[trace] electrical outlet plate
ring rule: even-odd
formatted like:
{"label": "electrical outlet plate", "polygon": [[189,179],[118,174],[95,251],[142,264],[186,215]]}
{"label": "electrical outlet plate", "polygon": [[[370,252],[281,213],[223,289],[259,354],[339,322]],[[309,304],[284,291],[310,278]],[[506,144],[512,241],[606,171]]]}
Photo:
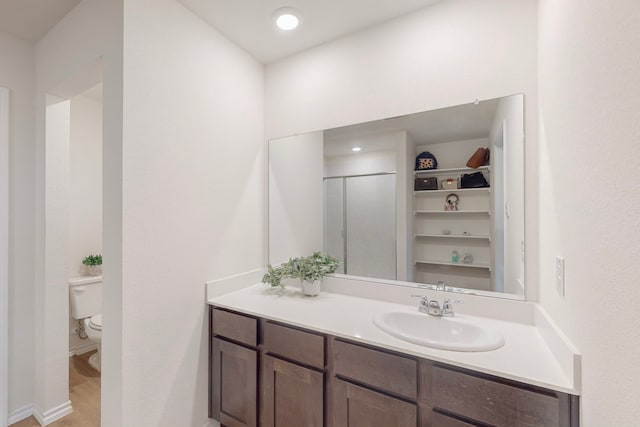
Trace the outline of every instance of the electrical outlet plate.
{"label": "electrical outlet plate", "polygon": [[556,259],[556,268],[555,272],[556,276],[556,288],[558,293],[561,297],[565,297],[565,262],[564,258],[557,256]]}

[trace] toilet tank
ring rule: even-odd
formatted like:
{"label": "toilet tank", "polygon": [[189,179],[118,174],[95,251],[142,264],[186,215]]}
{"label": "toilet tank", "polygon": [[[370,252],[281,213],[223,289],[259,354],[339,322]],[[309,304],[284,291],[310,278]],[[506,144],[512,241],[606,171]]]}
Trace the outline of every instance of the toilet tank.
{"label": "toilet tank", "polygon": [[73,278],[69,280],[70,303],[71,309],[71,314],[74,319],[83,319],[101,313],[102,309],[102,276],[85,277]]}

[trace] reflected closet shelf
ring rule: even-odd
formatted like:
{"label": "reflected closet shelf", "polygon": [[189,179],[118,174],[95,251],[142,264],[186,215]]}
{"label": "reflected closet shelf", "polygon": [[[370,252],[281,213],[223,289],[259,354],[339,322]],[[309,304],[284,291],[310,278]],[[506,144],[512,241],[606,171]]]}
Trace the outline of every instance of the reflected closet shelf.
{"label": "reflected closet shelf", "polygon": [[485,269],[491,271],[491,266],[487,265],[479,264],[474,264],[456,263],[443,261],[429,260],[414,260],[414,264],[423,264],[440,265],[456,267],[471,268]]}
{"label": "reflected closet shelf", "polygon": [[468,210],[464,211],[462,210],[454,211],[432,210],[416,210],[413,214],[437,214],[452,215],[475,214],[480,214],[491,215],[491,211],[481,210]]}
{"label": "reflected closet shelf", "polygon": [[481,188],[466,188],[450,189],[446,190],[442,189],[436,190],[424,190],[414,191],[414,195],[417,196],[429,195],[447,193],[447,194],[452,193],[462,193],[485,192],[490,192],[492,188],[488,187],[483,187]]}
{"label": "reflected closet shelf", "polygon": [[434,238],[457,239],[469,239],[484,240],[491,241],[491,237],[487,235],[454,235],[450,234],[446,235],[442,234],[414,234],[414,237],[419,238]]}

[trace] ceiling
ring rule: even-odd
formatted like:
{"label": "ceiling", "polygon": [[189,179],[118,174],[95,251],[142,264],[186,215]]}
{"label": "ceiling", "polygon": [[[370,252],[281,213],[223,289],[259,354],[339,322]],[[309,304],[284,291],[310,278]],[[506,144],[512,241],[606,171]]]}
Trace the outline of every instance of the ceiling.
{"label": "ceiling", "polygon": [[[351,33],[370,27],[428,6],[441,0],[395,0],[391,1],[349,0],[179,0],[177,0],[263,63],[269,63]],[[39,40],[72,9],[78,4],[81,0],[0,0],[0,31],[31,41]],[[275,10],[284,6],[291,7],[299,11],[302,16],[302,25],[297,29],[288,33],[276,29],[271,16]]]}
{"label": "ceiling", "polygon": [[465,140],[488,137],[494,120],[499,99],[493,99],[485,101],[446,108],[365,123],[328,130],[324,134],[324,151],[326,156],[336,156],[353,155],[351,148],[356,145],[362,148],[361,152],[375,151],[394,148],[394,139],[383,137],[390,133],[406,130],[413,140],[419,145]]}
{"label": "ceiling", "polygon": [[[390,0],[382,1],[360,0],[217,0],[178,0],[226,36],[263,63],[270,63],[306,49],[420,9],[440,0]],[[274,26],[272,19],[273,11],[284,6],[296,8],[302,16],[302,24],[295,30],[289,33],[277,30]]]}
{"label": "ceiling", "polygon": [[81,1],[79,0],[0,0],[0,31],[11,34],[18,37],[32,41],[36,41],[40,39],[58,22],[72,9]]}

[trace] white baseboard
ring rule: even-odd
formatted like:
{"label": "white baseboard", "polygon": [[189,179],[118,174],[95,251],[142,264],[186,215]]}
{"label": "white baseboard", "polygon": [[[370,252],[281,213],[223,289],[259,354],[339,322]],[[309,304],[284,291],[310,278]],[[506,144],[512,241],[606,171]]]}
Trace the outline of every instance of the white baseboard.
{"label": "white baseboard", "polygon": [[67,401],[67,402],[55,408],[53,408],[43,413],[42,413],[35,407],[33,415],[39,423],[43,426],[50,424],[73,412],[71,401]]}
{"label": "white baseboard", "polygon": [[97,349],[99,345],[93,342],[86,343],[88,344],[69,349],[69,357],[73,357],[74,356],[83,354]]}
{"label": "white baseboard", "polygon": [[212,419],[208,419],[210,420],[202,427],[219,427],[222,425],[217,421]]}
{"label": "white baseboard", "polygon": [[8,421],[8,425],[11,425],[23,420],[33,415],[34,413],[34,404],[29,404],[9,414]]}
{"label": "white baseboard", "polygon": [[213,298],[260,283],[261,280],[266,271],[265,267],[236,275],[210,281],[206,283],[206,300]]}

